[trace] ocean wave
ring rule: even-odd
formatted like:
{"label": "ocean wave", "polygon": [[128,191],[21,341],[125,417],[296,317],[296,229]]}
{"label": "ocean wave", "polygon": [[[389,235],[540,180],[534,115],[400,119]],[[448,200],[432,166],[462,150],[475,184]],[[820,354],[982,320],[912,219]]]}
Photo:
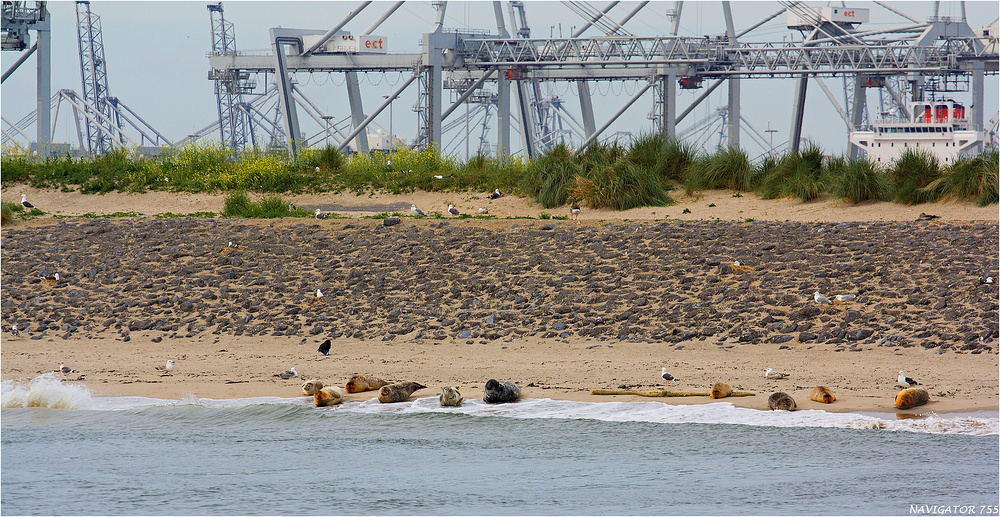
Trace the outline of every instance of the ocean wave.
{"label": "ocean wave", "polygon": [[[671,405],[658,402],[583,402],[546,399],[525,399],[513,404],[487,404],[477,399],[466,399],[461,407],[441,407],[436,397],[419,398],[405,403],[380,404],[375,397],[364,401],[350,401],[331,408],[316,409],[323,411],[394,415],[446,413],[482,417],[501,417],[527,419],[585,419],[612,422],[641,422],[675,424],[688,423],[746,425],[772,427],[819,427],[898,431],[937,434],[1000,435],[1000,418],[993,416],[953,416],[932,414],[922,418],[898,420],[854,413],[832,413],[821,410],[767,411],[736,407],[726,401],[693,405]],[[6,380],[2,382],[2,408],[43,407],[65,409],[114,411],[166,407],[199,407],[219,409],[241,409],[249,411],[280,411],[276,418],[294,418],[297,412],[281,411],[282,407],[297,406],[312,408],[312,400],[308,398],[257,397],[229,399],[214,399],[189,396],[178,400],[141,397],[94,397],[87,387],[63,384],[54,374],[44,374],[25,384]]]}

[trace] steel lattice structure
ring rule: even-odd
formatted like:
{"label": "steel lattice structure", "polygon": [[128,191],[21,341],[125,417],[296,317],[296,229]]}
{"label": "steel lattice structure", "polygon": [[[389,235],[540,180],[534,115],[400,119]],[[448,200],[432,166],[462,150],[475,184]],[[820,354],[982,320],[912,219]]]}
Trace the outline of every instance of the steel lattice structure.
{"label": "steel lattice structure", "polygon": [[80,64],[82,83],[82,96],[88,107],[88,112],[91,116],[85,119],[85,133],[88,152],[102,154],[112,149],[115,144],[122,144],[121,122],[109,96],[106,66],[100,17],[91,13],[89,0],[78,0],[76,4]]}

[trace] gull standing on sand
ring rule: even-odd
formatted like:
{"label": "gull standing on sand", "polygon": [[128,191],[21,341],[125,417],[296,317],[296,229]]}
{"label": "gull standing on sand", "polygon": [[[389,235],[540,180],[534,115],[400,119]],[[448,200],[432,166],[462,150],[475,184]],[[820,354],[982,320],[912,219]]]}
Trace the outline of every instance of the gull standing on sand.
{"label": "gull standing on sand", "polygon": [[174,361],[172,360],[167,360],[165,367],[165,371],[170,374],[174,369]]}
{"label": "gull standing on sand", "polygon": [[317,287],[316,294],[316,298],[319,299],[323,298],[324,296],[320,289],[318,288]]}
{"label": "gull standing on sand", "polygon": [[575,200],[574,200],[571,205],[570,209],[571,213],[574,219],[578,219],[578,217],[581,211],[580,207]]}
{"label": "gull standing on sand", "polygon": [[275,377],[279,377],[282,379],[288,379],[298,377],[298,374],[294,366],[290,370],[279,373],[274,375]]}
{"label": "gull standing on sand", "polygon": [[63,363],[61,363],[60,366],[59,371],[64,374],[67,374],[72,373],[72,369],[68,367]]}
{"label": "gull standing on sand", "polygon": [[30,210],[36,208],[31,203],[27,201],[26,196],[26,195],[22,193],[21,198],[21,203],[24,208]]}
{"label": "gull standing on sand", "polygon": [[448,211],[452,216],[457,216],[461,215],[459,211],[451,204],[450,203],[448,207]]}
{"label": "gull standing on sand", "polygon": [[411,212],[418,216],[425,216],[425,213],[414,204],[411,204]]}
{"label": "gull standing on sand", "polygon": [[824,304],[831,304],[833,303],[830,299],[823,296],[817,291],[815,292],[814,293],[814,299],[817,303]]}
{"label": "gull standing on sand", "polygon": [[771,368],[767,368],[765,374],[765,378],[770,379],[782,379],[788,377],[788,374],[786,373],[776,371]]}
{"label": "gull standing on sand", "polygon": [[665,381],[671,381],[675,378],[668,373],[667,372],[665,367],[664,367],[662,368],[661,369],[661,378]]}
{"label": "gull standing on sand", "polygon": [[904,386],[909,387],[914,385],[918,385],[920,384],[913,379],[905,376],[904,371],[899,371],[897,379],[898,384]]}
{"label": "gull standing on sand", "polygon": [[19,330],[16,323],[12,325],[11,330],[11,334],[15,337],[19,337]]}

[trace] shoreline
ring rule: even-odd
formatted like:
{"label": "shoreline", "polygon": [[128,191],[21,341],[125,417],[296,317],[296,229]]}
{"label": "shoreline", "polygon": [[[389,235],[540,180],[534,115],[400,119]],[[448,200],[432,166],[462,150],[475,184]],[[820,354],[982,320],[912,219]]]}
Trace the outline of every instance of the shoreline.
{"label": "shoreline", "polygon": [[[723,402],[762,410],[774,390],[792,394],[799,409],[895,414],[899,417],[1000,410],[996,285],[976,280],[996,271],[998,209],[941,203],[908,207],[884,203],[842,208],[831,202],[767,201],[717,190],[672,206],[617,212],[586,210],[579,220],[537,220],[544,211],[528,200],[506,196],[493,202],[473,193],[417,193],[402,196],[304,195],[289,198],[298,205],[343,206],[349,218],[256,220],[111,218],[16,220],[2,229],[2,379],[31,379],[66,362],[95,394],[173,398],[296,397],[304,379],[279,380],[273,375],[295,365],[302,377],[342,385],[354,372],[428,385],[414,397],[435,396],[442,385],[461,385],[467,398],[475,398],[488,378],[516,381],[525,397],[593,402],[650,401],[683,405]],[[55,215],[133,211],[147,215],[220,210],[222,196],[159,193],[97,196],[24,188],[4,189],[4,198],[26,191],[37,206],[60,206]],[[756,396],[720,399],[590,395],[592,389],[706,391],[718,380]],[[414,219],[407,215],[410,201],[427,210],[460,197],[463,210],[486,202],[497,219]],[[895,378],[900,369],[929,389],[931,403],[908,410],[894,408]],[[398,204],[407,217],[392,229],[363,215]],[[811,296],[814,291],[859,293],[853,302],[818,308]],[[839,399],[829,406],[808,400],[809,390],[827,385]],[[790,373],[788,380],[767,381],[762,372],[769,367]],[[318,343],[329,337],[335,345],[329,357],[316,353]],[[942,220],[916,223],[914,212],[935,212]],[[178,370],[163,378],[156,368],[174,359]],[[39,274],[61,271],[64,279],[50,286]],[[662,366],[679,380],[667,387],[658,377]],[[349,401],[373,398],[368,393],[347,396]],[[21,337],[10,336],[13,323],[20,323]],[[328,295],[319,303],[313,294],[318,287]],[[225,250],[227,240],[240,242],[239,249]],[[731,268],[737,259],[750,271]],[[710,204],[719,212],[697,213]]]}

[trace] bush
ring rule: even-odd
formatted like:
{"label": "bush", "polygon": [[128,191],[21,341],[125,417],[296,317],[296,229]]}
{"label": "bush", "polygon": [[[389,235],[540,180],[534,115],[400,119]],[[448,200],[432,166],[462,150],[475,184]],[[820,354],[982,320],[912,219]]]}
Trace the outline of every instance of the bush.
{"label": "bush", "polygon": [[629,159],[623,157],[610,164],[597,166],[584,177],[579,175],[574,178],[574,185],[569,194],[576,199],[585,200],[591,208],[611,208],[615,210],[624,210],[644,206],[663,206],[673,202],[667,195],[663,178],[652,168],[636,163]]}
{"label": "bush", "polygon": [[931,182],[917,191],[921,199],[948,199],[958,201],[974,201],[980,206],[998,203],[998,152],[995,148],[990,151],[985,152],[974,158],[960,158],[944,169],[939,178]]}
{"label": "bush", "polygon": [[942,191],[936,188],[928,189],[929,185],[939,179],[940,175],[939,165],[936,158],[928,152],[908,149],[897,159],[887,171],[887,178],[896,190],[895,201],[906,204],[915,204],[938,200]]}
{"label": "bush", "polygon": [[573,157],[567,147],[563,144],[558,144],[540,157],[529,162],[526,166],[519,185],[520,190],[533,198],[545,208],[553,208],[564,205],[568,201],[570,184],[577,175],[582,175],[584,171],[582,167]]}
{"label": "bush", "polygon": [[289,210],[289,204],[280,195],[272,195],[264,197],[258,202],[251,201],[245,192],[237,191],[226,197],[222,217],[247,218],[274,218],[290,216],[309,216],[305,211],[297,210],[292,214]]}
{"label": "bush", "polygon": [[823,168],[823,157],[822,150],[811,142],[804,151],[789,153],[783,156],[771,170],[765,173],[760,182],[759,191],[763,199],[771,199],[783,197],[790,197],[797,198],[803,201],[809,201],[819,197],[824,187],[822,180]]}
{"label": "bush", "polygon": [[727,147],[711,155],[701,156],[689,165],[685,179],[685,186],[689,196],[698,190],[715,189],[730,189],[744,192],[754,190],[758,183],[758,177],[757,170],[752,166],[746,153],[737,148]]}
{"label": "bush", "polygon": [[835,197],[851,203],[857,203],[870,200],[879,201],[889,199],[891,188],[882,170],[867,158],[844,159],[842,156],[831,160],[826,169],[826,178],[824,182],[831,194]]}

